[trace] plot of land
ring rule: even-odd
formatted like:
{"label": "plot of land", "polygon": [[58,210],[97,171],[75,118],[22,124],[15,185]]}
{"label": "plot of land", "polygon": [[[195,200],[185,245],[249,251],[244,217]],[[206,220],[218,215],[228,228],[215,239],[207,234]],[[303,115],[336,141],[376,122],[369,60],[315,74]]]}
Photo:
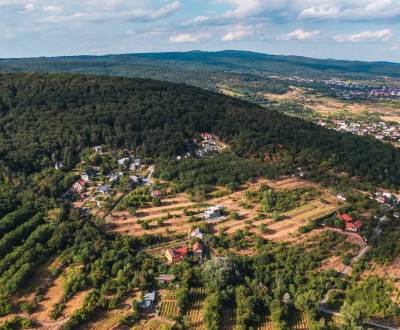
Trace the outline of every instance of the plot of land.
{"label": "plot of land", "polygon": [[[327,191],[322,189],[314,184],[294,177],[277,180],[260,179],[253,183],[248,183],[238,191],[219,197],[208,199],[202,204],[191,202],[185,194],[178,194],[163,198],[161,206],[149,208],[139,209],[134,217],[125,211],[114,211],[105,219],[111,231],[137,236],[145,234],[161,234],[186,236],[195,224],[187,220],[191,217],[184,214],[184,209],[200,212],[204,210],[206,205],[223,205],[229,212],[236,211],[240,216],[240,220],[228,219],[214,225],[215,234],[224,231],[233,234],[236,230],[245,228],[251,222],[253,232],[260,234],[257,228],[261,223],[268,226],[268,233],[262,235],[270,240],[283,241],[288,240],[297,232],[298,228],[305,225],[311,220],[321,217],[334,211],[338,204],[336,198]],[[257,218],[259,214],[259,205],[246,203],[245,191],[257,191],[263,184],[277,190],[292,189],[312,186],[318,189],[321,194],[320,198],[298,208],[282,214],[282,221],[274,221],[267,216],[263,219]],[[141,222],[147,221],[149,227],[146,229],[142,228]],[[157,220],[168,215],[168,219],[164,219],[161,225]]]}
{"label": "plot of land", "polygon": [[360,114],[366,112],[375,113],[379,113],[384,121],[391,121],[400,123],[400,109],[398,104],[388,102],[374,103],[366,102],[362,103],[358,102],[343,101],[332,97],[320,96],[322,95],[308,93],[306,89],[296,87],[292,87],[292,90],[284,94],[279,94],[265,93],[263,94],[267,99],[275,101],[290,101],[299,103],[323,115],[332,115],[332,114],[345,111],[352,114]]}

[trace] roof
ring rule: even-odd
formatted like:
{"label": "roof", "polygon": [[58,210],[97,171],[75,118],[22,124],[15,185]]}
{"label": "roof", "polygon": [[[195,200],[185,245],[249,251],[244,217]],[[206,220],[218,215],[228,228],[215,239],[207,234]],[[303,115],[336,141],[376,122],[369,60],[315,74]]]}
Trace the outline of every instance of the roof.
{"label": "roof", "polygon": [[357,221],[353,223],[346,223],[346,229],[351,230],[358,230],[362,228],[363,226],[363,222],[360,220]]}
{"label": "roof", "polygon": [[338,213],[337,216],[337,217],[346,222],[352,222],[353,220],[354,219],[350,216],[352,215],[346,214],[342,214]]}
{"label": "roof", "polygon": [[196,242],[195,244],[194,242],[193,248],[193,252],[203,252],[203,246],[201,242]]}
{"label": "roof", "polygon": [[176,277],[175,275],[167,274],[160,274],[156,279],[160,281],[173,281]]}
{"label": "roof", "polygon": [[185,246],[181,246],[183,247],[176,248],[172,248],[168,249],[169,252],[172,256],[177,257],[182,257],[187,255],[188,253],[188,248]]}
{"label": "roof", "polygon": [[98,187],[97,190],[97,191],[102,192],[107,192],[109,189],[110,188],[106,185],[102,185]]}
{"label": "roof", "polygon": [[161,196],[162,194],[161,190],[157,189],[155,190],[154,190],[151,192],[152,196]]}
{"label": "roof", "polygon": [[157,292],[154,291],[150,292],[144,295],[144,300],[153,301],[151,302],[155,301],[155,297],[156,293]]}
{"label": "roof", "polygon": [[202,233],[200,229],[199,228],[195,228],[197,229],[192,230],[191,235],[193,237],[198,235],[202,235]]}

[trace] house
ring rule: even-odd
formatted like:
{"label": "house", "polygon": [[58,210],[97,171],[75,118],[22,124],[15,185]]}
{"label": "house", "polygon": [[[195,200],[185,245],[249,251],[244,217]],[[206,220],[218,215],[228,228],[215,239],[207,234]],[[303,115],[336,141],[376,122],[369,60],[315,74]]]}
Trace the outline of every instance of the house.
{"label": "house", "polygon": [[107,194],[109,191],[109,186],[107,185],[101,185],[97,188],[97,192],[103,194]]}
{"label": "house", "polygon": [[141,160],[140,158],[136,158],[130,166],[130,169],[131,171],[140,170],[141,164]]}
{"label": "house", "polygon": [[203,244],[199,241],[197,242],[195,242],[192,248],[194,254],[199,256],[202,257],[204,253],[204,248]]}
{"label": "house", "polygon": [[202,240],[204,239],[204,235],[203,234],[200,230],[201,229],[197,228],[193,230],[192,231],[190,235],[190,236],[192,239],[195,238]]}
{"label": "house", "polygon": [[158,198],[162,196],[162,194],[161,190],[157,189],[156,189],[151,192],[151,196],[155,198]]}
{"label": "house", "polygon": [[109,181],[110,183],[115,182],[117,182],[122,175],[123,177],[123,173],[121,172],[117,172],[119,173],[112,174],[109,179]]}
{"label": "house", "polygon": [[72,190],[76,192],[76,193],[80,193],[84,191],[86,183],[87,182],[82,179],[77,181],[73,184],[72,189]]}
{"label": "house", "polygon": [[350,223],[353,222],[353,218],[348,214],[341,214],[338,212],[336,216],[337,216],[337,218],[342,220],[342,221],[346,223]]}
{"label": "house", "polygon": [[183,247],[175,248],[170,248],[166,250],[165,256],[167,259],[169,263],[179,262],[180,261],[184,259],[188,254],[188,248],[185,246],[181,246]]}
{"label": "house", "polygon": [[176,277],[175,275],[165,274],[161,274],[156,278],[159,282],[164,283],[169,283],[173,281]]}
{"label": "house", "polygon": [[55,163],[55,169],[58,170],[62,169],[64,166],[62,162],[59,161]]}
{"label": "house", "polygon": [[130,159],[129,157],[125,157],[118,160],[118,165],[120,165],[125,166],[129,163]]}
{"label": "house", "polygon": [[221,212],[224,206],[218,205],[207,208],[204,212],[204,218],[207,220],[212,220],[220,217],[221,216]]}
{"label": "house", "polygon": [[137,176],[133,175],[134,176],[130,176],[130,181],[135,184],[140,184],[142,182],[142,178],[141,178]]}
{"label": "house", "polygon": [[95,171],[91,168],[86,169],[81,175],[81,178],[85,181],[90,181],[90,179],[94,177],[96,175]]}
{"label": "house", "polygon": [[101,154],[103,153],[103,149],[102,146],[96,146],[92,149],[94,149],[96,153]]}
{"label": "house", "polygon": [[340,194],[337,194],[336,198],[342,201],[346,201],[347,199],[344,195],[339,193]]}
{"label": "house", "polygon": [[208,133],[201,133],[202,138],[205,140],[210,140],[212,139],[212,135]]}
{"label": "house", "polygon": [[362,221],[360,220],[358,220],[353,223],[346,223],[345,226],[346,230],[354,232],[358,232],[363,226],[364,225]]}
{"label": "house", "polygon": [[145,293],[143,300],[140,302],[139,306],[142,308],[148,309],[153,307],[154,305],[156,296],[156,292],[154,291],[151,292],[146,294]]}

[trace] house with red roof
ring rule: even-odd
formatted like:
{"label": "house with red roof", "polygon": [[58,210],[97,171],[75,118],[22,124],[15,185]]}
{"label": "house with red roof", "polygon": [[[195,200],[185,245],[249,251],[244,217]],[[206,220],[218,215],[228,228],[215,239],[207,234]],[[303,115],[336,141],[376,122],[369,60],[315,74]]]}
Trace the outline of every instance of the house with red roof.
{"label": "house with red roof", "polygon": [[189,252],[188,248],[185,246],[181,246],[183,247],[175,248],[170,248],[166,250],[165,256],[169,263],[173,263],[182,261],[188,254]]}
{"label": "house with red roof", "polygon": [[338,211],[337,215],[337,218],[342,220],[342,221],[346,223],[350,223],[353,222],[353,217],[352,219],[351,215],[347,214],[341,214]]}
{"label": "house with red roof", "polygon": [[202,138],[206,140],[210,140],[212,139],[212,135],[208,133],[204,132],[206,133],[201,133],[201,136],[204,137]]}
{"label": "house with red roof", "polygon": [[346,230],[354,232],[359,232],[363,226],[364,225],[362,221],[361,220],[357,220],[357,221],[349,223],[346,223],[345,226]]}

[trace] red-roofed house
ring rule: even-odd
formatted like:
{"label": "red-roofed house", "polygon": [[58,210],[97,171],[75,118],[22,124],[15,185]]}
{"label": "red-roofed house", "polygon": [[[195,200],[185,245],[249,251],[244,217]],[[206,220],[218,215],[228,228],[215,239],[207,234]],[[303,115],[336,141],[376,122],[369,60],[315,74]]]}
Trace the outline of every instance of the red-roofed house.
{"label": "red-roofed house", "polygon": [[203,133],[200,135],[204,138],[202,139],[208,140],[212,139],[212,136],[208,133]]}
{"label": "red-roofed house", "polygon": [[353,222],[353,218],[348,214],[343,214],[337,213],[337,218],[338,218],[345,222],[345,223],[349,223]]}
{"label": "red-roofed house", "polygon": [[357,221],[353,223],[347,223],[345,224],[346,228],[346,230],[354,232],[358,232],[363,226],[363,222],[360,220]]}
{"label": "red-roofed house", "polygon": [[171,263],[178,262],[182,260],[186,257],[188,253],[188,248],[185,246],[184,246],[177,248],[173,248],[167,249],[165,255],[169,263]]}

